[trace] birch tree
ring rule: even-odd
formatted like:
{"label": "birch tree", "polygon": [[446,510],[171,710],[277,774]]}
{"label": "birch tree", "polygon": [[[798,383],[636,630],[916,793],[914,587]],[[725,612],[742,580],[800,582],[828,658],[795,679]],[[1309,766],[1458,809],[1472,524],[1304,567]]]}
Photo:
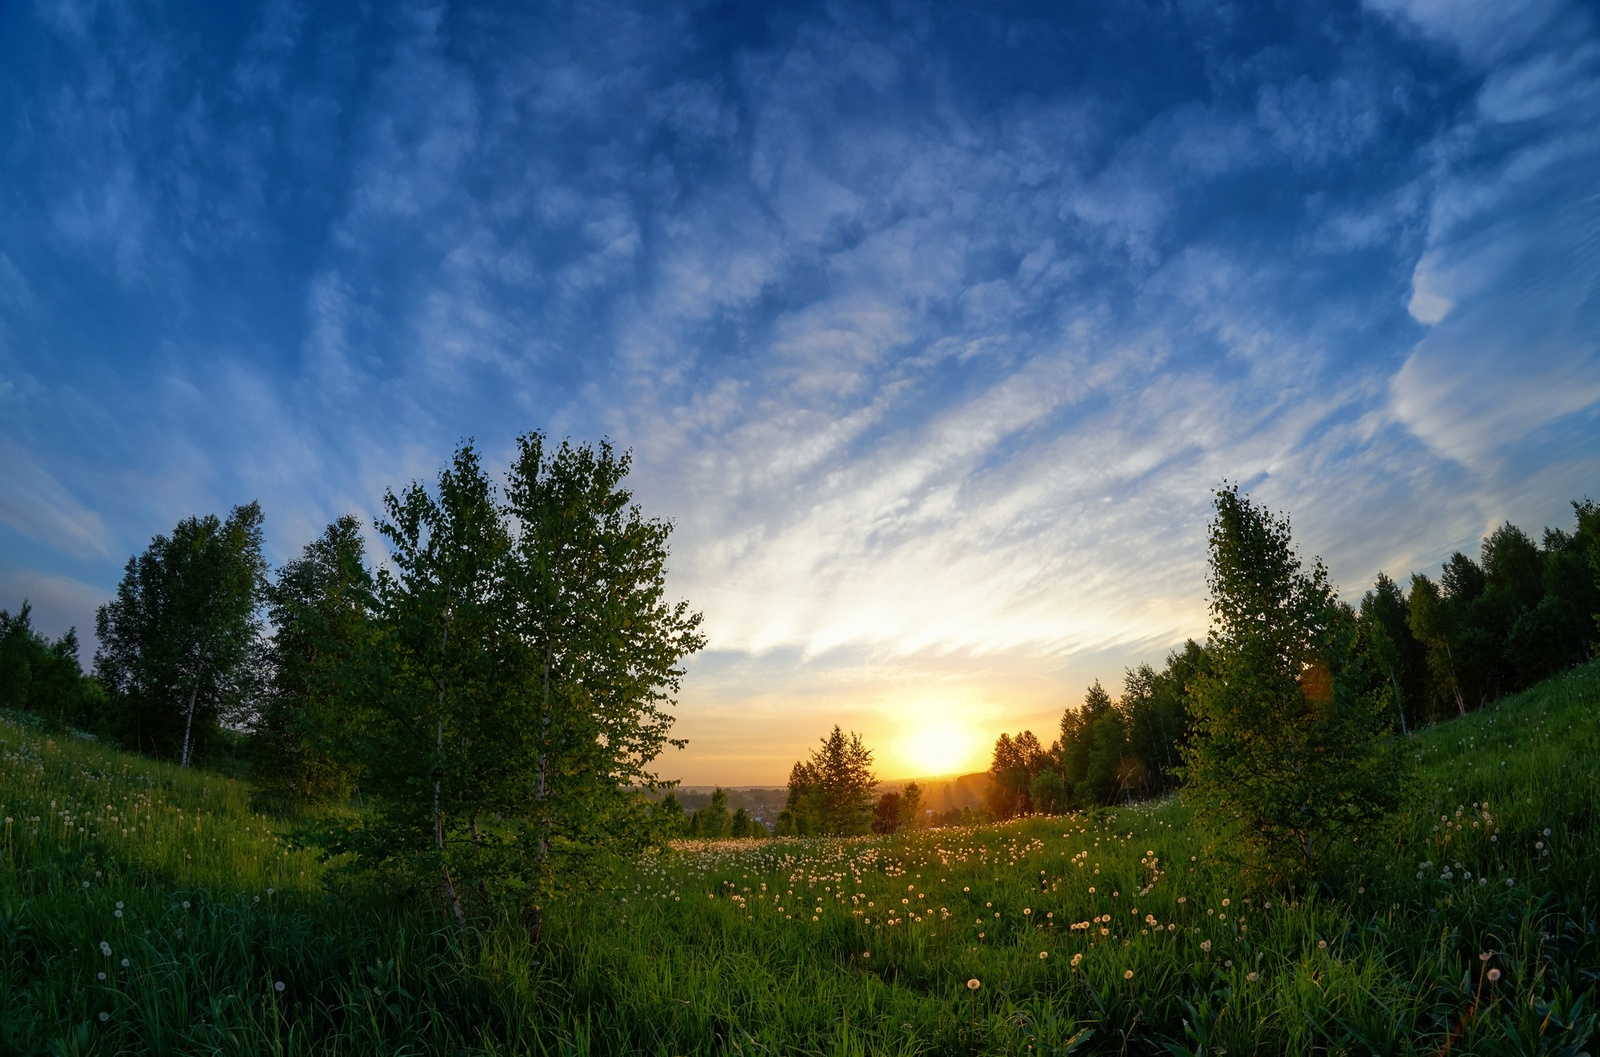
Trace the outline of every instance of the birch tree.
{"label": "birch tree", "polygon": [[171,536],[156,535],[144,552],[129,559],[115,598],[97,610],[95,671],[114,699],[118,732],[143,752],[175,757],[187,768],[225,719],[243,719],[258,680],[261,651],[260,606],[267,568],[262,555],[262,512],[255,502],[233,508],[225,522],[212,515],[180,521]]}

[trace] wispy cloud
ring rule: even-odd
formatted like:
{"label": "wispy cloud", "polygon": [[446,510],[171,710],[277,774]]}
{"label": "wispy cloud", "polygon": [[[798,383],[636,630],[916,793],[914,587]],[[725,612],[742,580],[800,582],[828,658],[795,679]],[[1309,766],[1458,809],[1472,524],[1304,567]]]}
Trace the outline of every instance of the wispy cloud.
{"label": "wispy cloud", "polygon": [[0,169],[20,206],[0,217],[0,404],[18,472],[0,481],[0,517],[12,566],[110,589],[123,556],[183,516],[260,497],[274,555],[285,558],[342,510],[372,514],[384,487],[433,475],[455,442],[473,435],[494,460],[527,428],[633,446],[640,501],[676,522],[672,587],[705,610],[715,651],[692,665],[682,723],[696,744],[681,766],[695,780],[773,780],[833,716],[885,740],[932,707],[976,728],[1043,724],[1087,684],[1204,631],[1204,535],[1210,487],[1226,476],[1295,516],[1297,536],[1354,593],[1376,571],[1427,567],[1501,518],[1556,522],[1600,461],[1595,303],[1600,42],[1584,8],[1559,0],[1528,6],[1397,1],[1285,20],[1199,7],[1159,18],[1124,5],[1025,25],[994,11],[595,5],[539,16],[497,4],[340,10],[273,2],[180,31],[181,15],[92,5],[45,7],[0,49],[0,102],[19,118],[0,135]]}

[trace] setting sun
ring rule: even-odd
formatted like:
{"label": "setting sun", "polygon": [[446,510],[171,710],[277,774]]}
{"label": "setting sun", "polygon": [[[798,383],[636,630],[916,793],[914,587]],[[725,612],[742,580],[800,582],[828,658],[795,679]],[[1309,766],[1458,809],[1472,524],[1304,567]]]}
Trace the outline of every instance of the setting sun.
{"label": "setting sun", "polygon": [[981,749],[982,739],[966,728],[947,721],[937,720],[906,729],[898,746],[899,755],[918,777],[950,774],[973,767],[975,756]]}

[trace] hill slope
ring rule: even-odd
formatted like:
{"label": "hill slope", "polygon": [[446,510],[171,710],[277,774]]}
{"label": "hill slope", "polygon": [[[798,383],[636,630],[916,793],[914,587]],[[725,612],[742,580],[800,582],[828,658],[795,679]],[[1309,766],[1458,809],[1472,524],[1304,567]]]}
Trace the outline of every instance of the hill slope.
{"label": "hill slope", "polygon": [[397,907],[334,876],[288,825],[251,812],[248,788],[6,721],[0,735],[0,1051],[9,1053],[784,1052],[1393,1052],[1574,1052],[1595,1028],[1585,1000],[1600,981],[1600,774],[1600,667],[1589,666],[1411,739],[1420,771],[1399,829],[1323,892],[1302,900],[1251,896],[1223,871],[1205,863],[1179,803],[886,839],[717,845],[637,867],[618,887],[551,909],[545,945],[531,949],[515,927],[456,930],[431,906]]}

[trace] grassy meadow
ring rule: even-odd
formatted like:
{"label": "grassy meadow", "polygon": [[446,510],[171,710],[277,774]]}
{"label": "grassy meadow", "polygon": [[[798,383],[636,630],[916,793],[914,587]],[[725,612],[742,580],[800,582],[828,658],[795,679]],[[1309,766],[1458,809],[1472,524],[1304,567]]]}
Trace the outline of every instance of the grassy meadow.
{"label": "grassy meadow", "polygon": [[140,759],[10,719],[0,723],[0,1053],[395,1054],[1476,1053],[1580,1053],[1593,1043],[1600,949],[1600,666],[1590,665],[1408,740],[1419,768],[1396,834],[1375,834],[1344,874],[1303,899],[1253,895],[1206,856],[1179,802],[881,838],[693,844],[622,871],[615,886],[549,907],[543,942],[533,947],[514,923],[455,928],[439,907],[391,904],[320,857],[307,822],[255,813],[247,785]]}

